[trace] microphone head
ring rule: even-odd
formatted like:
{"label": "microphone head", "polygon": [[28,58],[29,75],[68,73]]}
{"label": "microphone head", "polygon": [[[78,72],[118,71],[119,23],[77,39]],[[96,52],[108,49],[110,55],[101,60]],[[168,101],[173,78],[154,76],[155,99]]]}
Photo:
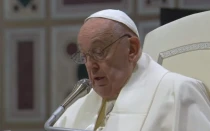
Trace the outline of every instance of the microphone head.
{"label": "microphone head", "polygon": [[69,96],[68,96],[61,106],[63,106],[65,108],[69,106],[75,102],[75,101],[89,93],[92,87],[91,88],[91,83],[89,79],[82,79],[77,82]]}
{"label": "microphone head", "polygon": [[82,79],[78,81],[74,87],[72,92],[73,92],[79,88],[82,88],[79,90],[86,90],[88,94],[91,89],[91,84],[90,80],[85,78],[86,79]]}

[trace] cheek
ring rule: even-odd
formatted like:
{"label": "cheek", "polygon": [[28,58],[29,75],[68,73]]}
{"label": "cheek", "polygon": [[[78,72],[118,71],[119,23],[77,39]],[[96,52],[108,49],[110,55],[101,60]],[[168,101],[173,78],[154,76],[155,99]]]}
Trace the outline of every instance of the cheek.
{"label": "cheek", "polygon": [[128,67],[129,61],[128,55],[127,55],[124,53],[118,53],[117,55],[113,56],[112,60],[108,63],[110,67],[112,67],[114,70],[119,71],[126,71],[124,70]]}
{"label": "cheek", "polygon": [[[112,59],[108,60],[110,61],[107,61],[106,67],[104,72],[106,73],[109,81],[111,85],[120,89],[126,81],[128,76],[129,76],[130,63],[129,61],[128,54],[124,52],[123,53],[119,51],[120,52],[116,52],[115,55],[113,55]],[[124,49],[123,51],[125,51]],[[128,53],[128,50],[127,51]]]}
{"label": "cheek", "polygon": [[114,83],[114,82],[118,83],[119,81],[123,80],[124,77],[126,77],[128,68],[129,67],[129,63],[128,58],[122,57],[118,57],[118,59],[114,59],[111,61],[107,62],[106,66],[104,67],[104,71],[107,75],[108,79]]}

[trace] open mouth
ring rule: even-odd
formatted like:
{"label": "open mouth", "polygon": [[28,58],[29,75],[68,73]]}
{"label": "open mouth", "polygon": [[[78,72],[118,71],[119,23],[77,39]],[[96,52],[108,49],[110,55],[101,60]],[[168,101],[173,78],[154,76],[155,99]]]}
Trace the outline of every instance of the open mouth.
{"label": "open mouth", "polygon": [[94,79],[98,81],[99,80],[101,80],[105,77],[95,77]]}

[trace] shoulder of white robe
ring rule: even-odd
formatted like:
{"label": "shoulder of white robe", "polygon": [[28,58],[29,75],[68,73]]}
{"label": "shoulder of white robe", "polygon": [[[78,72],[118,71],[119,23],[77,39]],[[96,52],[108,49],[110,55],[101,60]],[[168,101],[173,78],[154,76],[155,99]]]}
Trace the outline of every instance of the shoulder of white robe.
{"label": "shoulder of white robe", "polygon": [[180,86],[178,86],[176,87],[178,92],[177,93],[182,96],[180,96],[181,98],[184,94],[185,98],[186,96],[191,97],[194,99],[197,97],[194,97],[191,93],[195,94],[196,96],[201,97],[207,102],[210,104],[209,95],[207,91],[207,89],[204,84],[200,81],[196,79],[185,77],[183,76],[184,79],[181,81],[180,82]]}

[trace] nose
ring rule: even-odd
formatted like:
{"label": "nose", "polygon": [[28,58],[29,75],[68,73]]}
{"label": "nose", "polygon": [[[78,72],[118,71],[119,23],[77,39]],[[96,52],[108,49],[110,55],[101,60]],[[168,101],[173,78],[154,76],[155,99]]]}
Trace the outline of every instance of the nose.
{"label": "nose", "polygon": [[99,65],[97,61],[92,58],[91,56],[87,55],[86,58],[86,67],[91,70],[93,71],[93,73],[97,71],[99,69]]}

